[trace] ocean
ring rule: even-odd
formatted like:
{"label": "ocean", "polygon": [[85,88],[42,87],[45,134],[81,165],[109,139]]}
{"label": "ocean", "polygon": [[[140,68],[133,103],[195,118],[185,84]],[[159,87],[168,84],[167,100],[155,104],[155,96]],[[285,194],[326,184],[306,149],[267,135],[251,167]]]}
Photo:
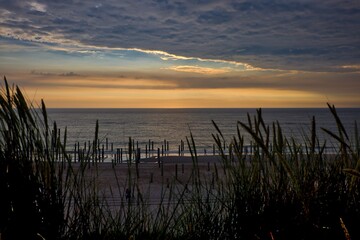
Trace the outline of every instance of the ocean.
{"label": "ocean", "polygon": [[[230,142],[232,137],[237,133],[237,121],[247,122],[247,114],[253,117],[257,109],[48,109],[48,114],[51,121],[56,121],[58,127],[63,130],[67,128],[67,144],[70,149],[76,143],[83,144],[94,139],[96,121],[99,120],[99,138],[102,143],[112,143],[114,148],[127,148],[130,137],[136,142],[139,148],[145,149],[151,143],[155,145],[155,149],[164,146],[164,141],[168,142],[170,155],[178,153],[180,142],[184,141],[186,147],[186,139],[192,132],[199,154],[213,152],[214,141],[212,137],[216,130],[212,123],[212,119],[216,122],[225,137],[226,141]],[[278,121],[285,136],[295,138],[298,143],[304,141],[304,133],[310,136],[311,120],[315,115],[317,126],[317,133],[322,143],[325,139],[330,147],[334,141],[322,131],[322,127],[336,132],[336,122],[329,109],[325,108],[321,109],[280,108],[272,109],[262,109],[262,114],[266,124],[272,125],[273,122]],[[337,112],[350,136],[354,138],[354,123],[360,121],[360,108],[338,108]],[[240,128],[245,137],[245,145],[251,145],[251,138],[244,130]]]}

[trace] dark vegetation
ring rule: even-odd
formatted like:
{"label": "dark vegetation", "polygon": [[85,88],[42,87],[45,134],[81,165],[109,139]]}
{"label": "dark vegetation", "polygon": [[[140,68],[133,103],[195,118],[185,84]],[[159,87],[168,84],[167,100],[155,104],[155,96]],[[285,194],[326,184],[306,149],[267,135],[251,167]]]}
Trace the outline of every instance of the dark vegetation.
{"label": "dark vegetation", "polygon": [[[184,194],[185,190],[164,187],[164,197],[155,208],[150,208],[146,203],[146,198],[141,198],[135,205],[122,196],[121,203],[115,208],[109,204],[111,199],[105,197],[97,186],[97,174],[87,178],[88,161],[84,161],[75,169],[70,156],[65,153],[66,139],[66,128],[61,134],[55,123],[49,123],[44,102],[39,107],[35,107],[24,97],[18,86],[9,86],[5,78],[0,95],[0,239],[196,239],[360,239],[360,229],[358,225],[360,221],[359,182],[360,154],[359,137],[356,121],[351,136],[347,133],[334,106],[328,105],[339,130],[334,132],[322,128],[336,144],[337,154],[328,155],[324,153],[327,142],[318,142],[315,116],[312,121],[312,127],[302,143],[296,141],[283,135],[280,124],[266,125],[259,109],[256,116],[248,116],[248,122],[238,122],[238,131],[232,139],[224,139],[220,130],[214,122],[215,131],[213,137],[222,158],[222,177],[216,177],[210,180],[202,177],[199,171],[195,143],[191,135],[187,142],[193,158],[193,174],[188,183],[192,185],[193,190],[191,196]],[[252,156],[245,153],[242,131],[250,133],[254,144]],[[138,190],[136,181],[131,182],[129,177],[128,185]],[[87,158],[92,159],[95,147],[87,152]],[[175,204],[168,204],[170,199],[175,200]],[[95,139],[97,139],[97,126],[95,130]],[[114,182],[118,178],[114,172]]]}

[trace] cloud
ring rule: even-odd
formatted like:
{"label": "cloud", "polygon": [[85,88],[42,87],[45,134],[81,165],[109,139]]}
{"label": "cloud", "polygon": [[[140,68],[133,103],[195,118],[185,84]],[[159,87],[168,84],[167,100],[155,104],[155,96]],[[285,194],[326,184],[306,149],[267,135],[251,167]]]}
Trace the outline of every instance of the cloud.
{"label": "cloud", "polygon": [[76,76],[82,76],[79,74],[77,74],[73,72],[67,72],[65,73],[59,74],[59,76],[71,77]]}
{"label": "cloud", "polygon": [[104,2],[67,0],[63,1],[29,1],[14,0],[1,2],[2,8],[7,13],[0,16],[0,36],[42,42],[46,44],[71,44],[77,46],[93,46],[98,48],[131,49],[167,53],[161,55],[166,59],[180,56],[198,59],[208,59],[247,64],[253,68],[272,69],[286,69],[316,71],[333,71],[334,67],[359,64],[360,54],[360,46],[358,42],[360,35],[360,7],[356,1],[344,3],[339,0],[334,0],[323,2],[311,2],[303,0],[293,1],[269,1],[265,0],[253,1],[156,1],[123,1],[109,0]]}
{"label": "cloud", "polygon": [[31,75],[44,76],[58,76],[67,77],[71,77],[84,76],[71,71],[69,72],[60,73],[50,72],[46,72],[34,70],[33,69],[30,73]]}
{"label": "cloud", "polygon": [[200,14],[200,15],[197,19],[197,20],[199,23],[212,24],[221,24],[228,23],[231,19],[232,18],[230,13],[226,11],[217,9],[215,10],[211,10]]}
{"label": "cloud", "polygon": [[28,3],[30,11],[40,12],[45,13],[46,11],[46,5],[36,2],[30,2]]}
{"label": "cloud", "polygon": [[56,75],[56,74],[48,72],[45,72],[33,70],[29,73],[32,75],[45,76],[52,76]]}
{"label": "cloud", "polygon": [[360,69],[360,64],[358,65],[351,65],[341,66],[342,68],[347,69],[359,71]]}
{"label": "cloud", "polygon": [[175,71],[184,72],[195,73],[208,75],[221,74],[226,73],[230,71],[228,68],[221,68],[219,69],[206,67],[194,66],[188,66],[184,65],[186,66],[174,66],[167,68],[167,69]]}

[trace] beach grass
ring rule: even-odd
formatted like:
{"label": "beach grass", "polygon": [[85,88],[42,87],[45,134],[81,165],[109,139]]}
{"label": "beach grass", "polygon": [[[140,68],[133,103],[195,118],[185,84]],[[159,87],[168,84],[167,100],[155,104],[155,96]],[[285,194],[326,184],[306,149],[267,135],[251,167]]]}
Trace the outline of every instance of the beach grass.
{"label": "beach grass", "polygon": [[[337,132],[317,127],[315,115],[309,130],[305,131],[301,142],[283,134],[281,125],[277,122],[267,124],[260,108],[254,116],[248,115],[247,122],[237,122],[237,130],[231,139],[225,139],[217,123],[213,122],[214,128],[213,139],[217,149],[217,161],[209,163],[198,155],[194,138],[190,132],[187,142],[192,161],[186,165],[186,174],[178,172],[161,157],[153,167],[146,168],[151,163],[139,163],[130,150],[128,158],[135,160],[120,165],[103,163],[98,159],[99,123],[95,123],[93,144],[76,162],[66,150],[67,131],[58,129],[56,123],[49,120],[44,102],[39,106],[31,105],[18,86],[9,86],[5,78],[0,95],[0,239],[186,239],[359,239],[360,235],[358,224],[360,220],[360,149],[358,127],[355,121],[353,131],[346,130],[334,106],[327,105],[337,127]],[[330,142],[320,142],[318,135],[319,130],[329,135]],[[252,144],[251,149],[243,144],[245,136],[250,136]],[[329,144],[337,150],[329,155],[325,150]],[[129,149],[134,148],[132,139],[129,139]]]}

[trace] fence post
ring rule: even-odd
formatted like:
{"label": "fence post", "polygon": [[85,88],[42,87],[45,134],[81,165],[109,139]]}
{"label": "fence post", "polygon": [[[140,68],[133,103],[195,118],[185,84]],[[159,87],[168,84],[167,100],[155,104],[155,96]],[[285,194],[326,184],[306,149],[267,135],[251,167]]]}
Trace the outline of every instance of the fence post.
{"label": "fence post", "polygon": [[178,177],[178,166],[179,165],[175,164],[175,178],[177,181]]}

